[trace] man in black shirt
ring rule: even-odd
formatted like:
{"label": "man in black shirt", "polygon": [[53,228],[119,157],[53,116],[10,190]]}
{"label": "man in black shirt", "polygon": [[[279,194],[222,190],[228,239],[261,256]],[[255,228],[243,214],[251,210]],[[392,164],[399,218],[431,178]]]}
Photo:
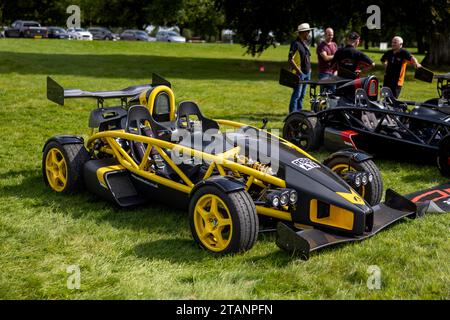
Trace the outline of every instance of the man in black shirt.
{"label": "man in black shirt", "polygon": [[[288,59],[292,69],[292,72],[299,76],[301,80],[311,80],[311,71],[310,52],[306,42],[312,29],[307,22],[298,26],[298,38],[291,43]],[[303,109],[303,100],[308,86],[304,84],[300,84],[298,87],[294,88],[289,105],[289,113]]]}
{"label": "man in black shirt", "polygon": [[347,39],[347,45],[343,48],[339,48],[336,52],[331,62],[336,67],[338,72],[338,76],[353,79],[358,78],[360,73],[364,71],[368,71],[375,66],[375,63],[365,54],[356,49],[360,42],[360,36],[355,32],[351,32]]}
{"label": "man in black shirt", "polygon": [[397,36],[392,39],[392,44],[391,42],[392,49],[388,51],[382,56],[381,61],[385,65],[384,87],[389,87],[392,91],[396,98],[398,98],[404,82],[406,72],[406,68],[407,64],[413,64],[416,69],[421,67],[420,63],[419,63],[415,57],[411,55],[408,51],[402,48],[403,44],[403,39]]}

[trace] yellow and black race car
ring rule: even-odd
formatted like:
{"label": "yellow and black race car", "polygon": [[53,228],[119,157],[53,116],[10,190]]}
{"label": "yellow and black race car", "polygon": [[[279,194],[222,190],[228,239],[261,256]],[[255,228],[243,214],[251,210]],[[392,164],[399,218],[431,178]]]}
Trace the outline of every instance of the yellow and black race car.
{"label": "yellow and black race car", "polygon": [[[43,148],[42,172],[46,184],[56,192],[71,193],[84,188],[123,207],[138,205],[156,201],[183,208],[188,208],[190,225],[193,237],[200,246],[215,254],[234,253],[249,250],[257,239],[261,219],[277,223],[277,243],[279,247],[307,258],[313,250],[336,243],[364,239],[404,216],[415,217],[422,214],[413,203],[392,191],[387,190],[385,203],[379,204],[383,190],[380,174],[369,155],[355,151],[341,151],[332,155],[322,164],[298,147],[261,129],[240,123],[206,118],[193,101],[182,102],[175,109],[175,100],[170,82],[154,74],[152,84],[136,86],[117,91],[88,92],[77,89],[65,89],[48,76],[47,83],[47,98],[62,105],[66,98],[92,97],[98,99],[98,107],[91,112],[89,122],[92,133],[86,141],[80,136],[59,135],[48,139]],[[111,98],[121,99],[121,106],[103,107],[103,100]]]}

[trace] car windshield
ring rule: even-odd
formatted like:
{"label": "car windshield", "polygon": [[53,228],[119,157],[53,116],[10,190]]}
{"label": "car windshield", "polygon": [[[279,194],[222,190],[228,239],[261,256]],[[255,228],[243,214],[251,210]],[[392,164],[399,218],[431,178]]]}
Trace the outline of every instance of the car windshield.
{"label": "car windshield", "polygon": [[65,30],[62,28],[50,28],[50,30],[52,30],[56,33],[65,33]]}
{"label": "car windshield", "polygon": [[142,36],[147,37],[148,35],[143,31],[137,31],[136,34]]}
{"label": "car windshield", "polygon": [[169,32],[168,35],[171,36],[178,36],[180,35],[175,32]]}
{"label": "car windshield", "polygon": [[39,27],[41,26],[37,23],[29,22],[31,23],[24,23],[24,27]]}
{"label": "car windshield", "polygon": [[74,30],[74,31],[78,32],[82,32],[86,31],[82,28],[76,28],[72,30]]}

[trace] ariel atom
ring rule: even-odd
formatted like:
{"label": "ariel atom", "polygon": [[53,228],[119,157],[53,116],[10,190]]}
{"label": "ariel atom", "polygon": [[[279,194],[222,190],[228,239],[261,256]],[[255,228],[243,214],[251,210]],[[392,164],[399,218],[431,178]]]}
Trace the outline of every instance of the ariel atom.
{"label": "ariel atom", "polygon": [[[381,100],[378,100],[378,79],[374,76],[355,79],[345,79],[337,77],[329,79],[316,81],[303,81],[311,86],[310,91],[312,106],[311,111],[303,111],[291,113],[286,117],[283,132],[283,138],[308,151],[314,150],[323,145],[329,150],[333,151],[345,148],[350,148],[367,151],[377,155],[431,163],[437,162],[442,175],[450,176],[450,86],[449,82],[450,74],[436,76],[439,97],[422,102],[403,101],[396,99],[389,88],[383,87],[380,92]],[[334,93],[316,94],[317,86],[330,84],[338,86]]]}
{"label": "ariel atom", "polygon": [[[123,207],[162,202],[188,210],[191,233],[199,246],[214,254],[236,253],[249,250],[257,240],[261,220],[277,222],[277,245],[283,249],[308,257],[311,251],[336,243],[360,240],[373,235],[386,226],[403,217],[415,217],[421,214],[413,203],[390,190],[386,191],[386,202],[380,204],[383,189],[380,174],[370,156],[358,151],[337,152],[321,163],[295,145],[264,130],[233,121],[209,119],[202,114],[197,104],[191,101],[181,102],[176,109],[174,94],[168,81],[154,74],[152,84],[128,87],[122,90],[90,92],[77,89],[65,89],[48,76],[47,81],[47,98],[63,106],[66,99],[88,97],[97,99],[97,107],[90,114],[89,123],[92,133],[86,142],[81,136],[59,135],[49,138],[43,148],[42,172],[45,183],[54,191],[69,194],[84,188]],[[120,99],[120,106],[103,107],[104,99]],[[260,148],[266,150],[266,157],[260,156]]]}

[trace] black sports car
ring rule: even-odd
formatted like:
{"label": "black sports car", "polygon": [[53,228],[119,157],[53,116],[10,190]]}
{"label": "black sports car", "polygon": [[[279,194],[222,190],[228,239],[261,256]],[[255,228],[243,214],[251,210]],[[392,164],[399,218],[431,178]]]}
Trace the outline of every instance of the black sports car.
{"label": "black sports car", "polygon": [[47,30],[48,38],[57,39],[68,39],[69,37],[69,36],[66,30],[60,27],[56,27],[52,26],[51,27],[47,27]]}
{"label": "black sports car", "polygon": [[[319,81],[302,81],[311,85],[312,111],[304,111],[291,113],[285,120],[283,131],[283,138],[307,150],[313,150],[323,145],[331,150],[347,148],[361,149],[378,155],[380,154],[430,162],[438,160],[439,168],[444,175],[450,175],[450,107],[449,100],[450,86],[448,82],[450,74],[437,76],[439,97],[425,102],[417,102],[401,101],[396,99],[389,88],[383,87],[380,92],[381,100],[378,101],[378,91],[379,83],[377,78],[373,76],[353,80],[336,78]],[[315,92],[318,85],[337,84],[336,93],[320,95]]]}
{"label": "black sports car", "polygon": [[[170,82],[155,75],[151,84],[129,87],[121,90],[92,92],[76,89],[65,89],[48,77],[47,94],[49,99],[62,105],[67,98],[96,98],[99,106],[90,113],[89,124],[93,132],[86,142],[80,136],[62,135],[51,137],[43,147],[42,171],[45,183],[56,192],[69,193],[84,188],[123,207],[156,202],[165,202],[188,210],[193,238],[203,248],[215,254],[225,254],[249,250],[256,241],[259,228],[259,218],[279,222],[277,244],[284,249],[307,257],[311,251],[336,243],[361,240],[370,236],[403,217],[416,217],[424,213],[414,203],[388,189],[385,203],[380,204],[382,189],[381,175],[369,155],[356,151],[339,152],[331,156],[322,164],[301,149],[286,141],[257,128],[231,121],[210,119],[204,116],[195,102],[182,101],[177,108]],[[120,99],[122,104],[114,107],[103,107],[103,100],[112,98]]]}

